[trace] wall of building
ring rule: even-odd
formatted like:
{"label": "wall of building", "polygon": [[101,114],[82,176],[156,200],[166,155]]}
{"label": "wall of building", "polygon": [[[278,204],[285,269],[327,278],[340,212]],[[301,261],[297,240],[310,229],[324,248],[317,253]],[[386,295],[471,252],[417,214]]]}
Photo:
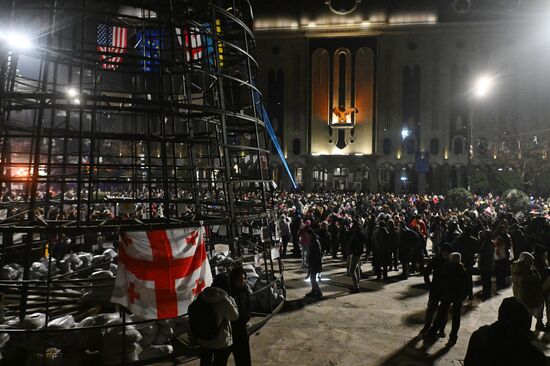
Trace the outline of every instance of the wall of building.
{"label": "wall of building", "polygon": [[[500,21],[440,23],[364,29],[358,26],[341,29],[314,29],[266,30],[258,31],[258,60],[261,66],[263,92],[269,94],[267,76],[271,70],[282,70],[285,76],[284,121],[284,147],[288,161],[300,174],[305,188],[341,188],[341,168],[348,168],[348,179],[345,188],[375,191],[407,189],[422,192],[430,191],[443,192],[454,186],[465,186],[468,155],[467,140],[469,121],[473,119],[472,132],[473,164],[489,166],[495,169],[502,163],[498,158],[503,136],[516,136],[524,142],[526,133],[538,138],[538,143],[545,143],[545,130],[550,120],[550,74],[546,70],[550,60],[549,38],[544,36],[540,25],[522,21]],[[375,74],[374,150],[372,155],[353,154],[344,156],[325,155],[317,156],[311,154],[312,118],[309,90],[312,40],[333,42],[336,48],[340,41],[351,37],[377,39]],[[486,98],[478,99],[473,96],[472,85],[478,76],[487,73],[494,77],[495,87]],[[430,172],[416,174],[417,152],[424,156],[421,162],[429,164]],[[405,128],[409,131],[411,142],[403,139],[402,132]],[[483,154],[477,150],[481,143],[487,145]],[[300,141],[300,151],[294,151],[296,138]],[[281,178],[281,184],[286,187],[289,182]]]}

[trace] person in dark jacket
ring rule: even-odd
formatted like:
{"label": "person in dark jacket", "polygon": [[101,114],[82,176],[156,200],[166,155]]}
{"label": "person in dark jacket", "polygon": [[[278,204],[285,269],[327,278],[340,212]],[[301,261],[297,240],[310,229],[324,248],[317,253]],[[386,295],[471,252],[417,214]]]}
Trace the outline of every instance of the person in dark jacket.
{"label": "person in dark jacket", "polygon": [[354,221],[351,228],[349,244],[349,272],[352,278],[352,287],[351,292],[356,293],[360,292],[359,283],[361,276],[361,257],[363,253],[366,242],[366,237],[362,228],[358,221]]}
{"label": "person in dark jacket", "polygon": [[473,299],[473,282],[472,278],[473,274],[473,270],[475,263],[475,255],[479,250],[479,244],[478,240],[471,235],[471,230],[470,226],[466,226],[463,232],[456,238],[452,244],[453,246],[453,250],[461,254],[462,262],[467,271],[469,284],[468,287],[468,297],[470,300]]}
{"label": "person in dark jacket", "polygon": [[302,218],[296,213],[290,225],[290,228],[293,246],[293,255],[296,259],[301,257],[301,251],[299,243],[299,233],[302,226]]}
{"label": "person in dark jacket", "polygon": [[331,246],[331,252],[333,260],[338,258],[338,254],[337,254],[340,246],[339,239],[337,221],[336,215],[332,215],[330,224],[328,228],[329,236],[330,234]]}
{"label": "person in dark jacket", "polygon": [[348,227],[348,223],[346,219],[340,219],[339,222],[339,230],[338,235],[342,253],[342,260],[347,261],[348,254],[349,234]]}
{"label": "person in dark jacket", "polygon": [[450,335],[448,345],[452,346],[456,343],[460,326],[462,304],[467,296],[468,290],[468,282],[466,270],[461,262],[461,256],[459,252],[450,253],[449,260],[442,268],[441,273],[441,302],[438,309],[436,318],[427,335],[428,338],[436,338],[438,330],[444,329],[447,321],[447,314],[452,306],[452,326]]}
{"label": "person in dark jacket", "polygon": [[[429,295],[427,308],[425,316],[425,325],[420,334],[424,334],[431,328],[434,315],[440,303],[442,291],[441,274],[444,265],[448,262],[450,254],[452,251],[451,245],[447,243],[440,244],[439,254],[433,257],[428,263],[424,270],[424,281],[429,289]],[[443,329],[438,329],[438,335],[443,338],[445,337]],[[432,275],[432,279],[430,281],[430,275]]]}
{"label": "person in dark jacket", "polygon": [[247,274],[242,267],[234,267],[230,274],[230,294],[234,299],[237,305],[239,316],[235,321],[231,322],[233,338],[233,343],[232,350],[235,362],[235,366],[251,366],[251,360],[249,339],[247,323],[250,319],[250,298],[251,290],[246,281]]}
{"label": "person in dark jacket", "polygon": [[480,242],[480,247],[478,261],[478,268],[480,273],[482,286],[482,298],[487,299],[491,297],[492,279],[492,273],[494,269],[494,246],[491,237],[491,233],[488,229],[480,232],[479,236]]}
{"label": "person in dark jacket", "polygon": [[282,253],[282,258],[285,258],[287,254],[287,250],[288,244],[291,241],[292,237],[290,226],[290,221],[285,214],[282,214],[279,220],[279,226],[281,235]]}
{"label": "person in dark jacket", "polygon": [[488,326],[483,326],[474,332],[470,339],[464,362],[464,366],[521,366],[525,365],[534,366],[542,366],[546,365],[546,360],[543,352],[537,349],[530,341],[531,315],[525,306],[517,299],[511,297],[503,300],[499,308],[498,321]]}
{"label": "person in dark jacket", "polygon": [[409,270],[409,266],[411,259],[412,252],[412,248],[418,240],[417,233],[407,227],[404,222],[400,222],[400,229],[398,249],[400,262],[401,262],[403,273],[402,271],[402,276],[404,279],[408,279]]}
{"label": "person in dark jacket", "polygon": [[507,231],[506,227],[504,225],[500,225],[497,229],[493,239],[493,243],[495,250],[494,256],[495,262],[495,272],[497,289],[502,289],[506,287],[510,272],[510,258],[511,238]]}
{"label": "person in dark jacket", "polygon": [[457,222],[453,220],[452,220],[448,222],[446,234],[444,240],[443,239],[444,242],[453,243],[454,241],[462,232]]}
{"label": "person in dark jacket", "polygon": [[520,254],[525,251],[531,251],[526,248],[526,237],[523,231],[516,222],[515,224],[512,225],[510,232],[510,235],[512,243],[512,252],[515,259],[519,258]]}
{"label": "person in dark jacket", "polygon": [[307,261],[309,272],[309,277],[311,282],[312,290],[310,293],[306,294],[306,296],[311,297],[322,298],[322,293],[319,286],[317,281],[317,277],[322,271],[322,251],[321,246],[319,240],[316,235],[310,227],[308,227],[303,230],[302,235],[309,235],[310,248],[308,252]]}
{"label": "person in dark jacket", "polygon": [[386,227],[386,222],[381,220],[378,224],[378,228],[374,234],[374,255],[376,259],[375,266],[375,272],[377,276],[377,279],[387,279],[388,267],[390,264],[391,246],[389,242],[389,233]]}
{"label": "person in dark jacket", "polygon": [[331,253],[331,236],[329,231],[328,230],[327,224],[326,222],[322,222],[318,231],[318,235],[320,243],[322,248],[323,254],[327,254],[327,255]]}
{"label": "person in dark jacket", "polygon": [[391,271],[392,265],[394,271],[398,271],[398,233],[397,233],[394,221],[390,219],[387,223],[387,228],[389,235],[388,240],[390,247],[390,261],[389,266]]}
{"label": "person in dark jacket", "polygon": [[422,234],[420,225],[415,225],[412,229],[416,234],[416,240],[414,246],[412,246],[411,268],[411,272],[423,272],[424,268],[424,249],[426,246],[425,240],[423,234]]}

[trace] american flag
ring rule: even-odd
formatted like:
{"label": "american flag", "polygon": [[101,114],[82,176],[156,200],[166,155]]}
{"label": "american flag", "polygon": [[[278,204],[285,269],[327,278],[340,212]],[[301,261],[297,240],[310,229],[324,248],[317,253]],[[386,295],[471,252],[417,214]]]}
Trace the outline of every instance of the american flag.
{"label": "american flag", "polygon": [[115,55],[117,54],[123,55],[126,51],[128,36],[128,29],[123,27],[111,26],[104,24],[98,24],[97,29],[97,49],[100,53],[101,68],[107,70],[112,70],[116,69],[123,59],[122,56]]}

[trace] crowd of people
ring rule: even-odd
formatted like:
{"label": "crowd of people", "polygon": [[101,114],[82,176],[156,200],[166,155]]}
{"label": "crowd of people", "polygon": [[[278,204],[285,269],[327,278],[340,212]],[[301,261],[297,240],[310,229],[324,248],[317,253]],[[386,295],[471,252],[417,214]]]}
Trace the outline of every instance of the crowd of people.
{"label": "crowd of people", "polygon": [[[525,320],[519,315],[507,319],[510,309],[519,306],[536,319],[536,330],[546,330],[543,315],[545,306],[550,327],[550,271],[547,258],[550,241],[550,224],[547,219],[547,206],[543,199],[531,199],[529,210],[520,212],[510,210],[498,196],[475,197],[462,211],[449,206],[442,196],[344,193],[296,193],[280,192],[275,198],[280,217],[278,226],[282,244],[282,255],[302,258],[303,267],[307,269],[312,288],[307,297],[321,298],[323,294],[317,280],[322,270],[323,260],[328,257],[343,260],[352,281],[351,292],[361,292],[360,281],[372,274],[377,280],[386,281],[394,270],[403,281],[413,274],[422,275],[429,290],[425,321],[421,334],[428,340],[446,337],[445,328],[449,311],[452,319],[448,345],[453,346],[457,342],[463,303],[474,300],[473,274],[480,274],[482,289],[477,296],[484,301],[494,294],[492,277],[495,276],[496,291],[512,286],[515,300],[519,305],[507,300],[496,324],[489,329],[482,328],[472,337],[471,348],[480,347],[490,332],[505,332],[497,336],[503,337],[513,324],[520,322],[520,329],[525,329]],[[466,365],[495,365],[501,363],[485,363],[475,354],[470,352]],[[372,264],[372,273],[365,271],[367,261]],[[539,353],[532,349],[534,361]],[[524,334],[520,331],[514,337]]]}
{"label": "crowd of people", "polygon": [[[361,280],[373,276],[376,280],[387,281],[392,277],[406,280],[412,275],[422,276],[429,291],[422,335],[427,340],[446,338],[445,329],[449,314],[452,320],[448,346],[457,343],[463,304],[474,299],[473,275],[480,275],[481,291],[477,295],[482,301],[490,298],[496,291],[512,286],[514,298],[503,300],[497,323],[480,329],[472,335],[465,365],[501,365],[500,360],[513,360],[513,356],[491,359],[483,350],[494,349],[513,340],[527,354],[532,365],[538,365],[540,353],[529,346],[528,337],[533,316],[536,330],[546,330],[550,325],[550,272],[547,255],[550,245],[550,226],[547,202],[540,198],[531,198],[528,210],[514,211],[508,207],[506,201],[497,196],[474,196],[460,211],[451,205],[444,196],[409,194],[371,194],[348,192],[305,193],[278,191],[271,195],[278,219],[273,223],[282,244],[281,256],[300,258],[311,284],[311,290],[306,296],[310,298],[323,298],[319,280],[325,259],[340,260],[351,280],[350,293],[361,293]],[[205,290],[200,299],[214,304],[219,333],[212,339],[199,339],[203,352],[201,365],[225,365],[229,356],[233,351],[237,365],[251,364],[246,325],[249,318],[247,289],[241,284],[244,273],[237,270],[227,279],[217,279],[211,289]],[[133,204],[131,217],[163,217],[163,203],[149,205]],[[67,204],[65,210],[52,206],[43,213],[48,220],[74,220],[77,214],[73,204]],[[93,206],[92,219],[114,219],[118,207]],[[128,197],[128,192],[105,192],[106,200]],[[2,202],[18,202],[21,196],[3,193]],[[70,202],[76,193],[69,189],[64,198]],[[259,199],[251,194],[241,197],[243,202]],[[152,192],[153,197],[160,197],[158,192]],[[52,201],[60,198],[52,194]],[[544,321],[545,307],[547,327]],[[190,209],[185,214],[193,215]]]}

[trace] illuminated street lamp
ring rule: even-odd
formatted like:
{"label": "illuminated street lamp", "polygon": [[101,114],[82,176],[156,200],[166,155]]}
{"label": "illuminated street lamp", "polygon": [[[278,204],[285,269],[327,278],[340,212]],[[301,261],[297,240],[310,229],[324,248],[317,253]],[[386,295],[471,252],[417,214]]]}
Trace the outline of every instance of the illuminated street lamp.
{"label": "illuminated street lamp", "polygon": [[[472,93],[474,98],[478,100],[484,99],[491,94],[494,84],[494,77],[488,74],[479,76],[475,81],[474,80]],[[467,132],[467,152],[468,156],[467,167],[467,189],[470,190],[471,188],[472,162],[472,157],[473,153],[472,148],[474,117],[474,108],[472,105],[471,110],[469,128]]]}
{"label": "illuminated street lamp", "polygon": [[487,75],[483,75],[478,78],[475,83],[474,88],[474,95],[478,98],[484,98],[490,93],[493,86],[493,79],[492,77]]}
{"label": "illuminated street lamp", "polygon": [[33,43],[31,38],[27,35],[21,32],[15,31],[10,31],[6,32],[0,32],[0,41],[6,44],[10,51],[18,50],[28,50],[33,47]]}

